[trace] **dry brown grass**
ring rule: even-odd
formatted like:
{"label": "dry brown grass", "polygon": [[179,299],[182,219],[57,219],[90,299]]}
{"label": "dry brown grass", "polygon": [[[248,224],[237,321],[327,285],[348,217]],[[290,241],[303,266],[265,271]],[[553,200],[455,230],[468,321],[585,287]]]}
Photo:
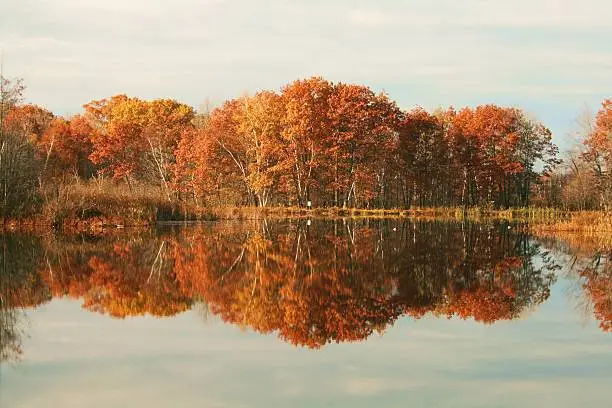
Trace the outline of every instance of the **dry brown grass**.
{"label": "dry brown grass", "polygon": [[96,229],[112,227],[144,226],[153,224],[160,221],[178,221],[211,219],[211,214],[208,210],[183,203],[177,200],[168,200],[167,196],[157,188],[146,184],[135,184],[130,188],[125,183],[121,183],[110,180],[84,182],[58,186],[55,190],[44,192],[45,202],[42,211],[42,218],[50,225],[57,229],[69,230]]}
{"label": "dry brown grass", "polygon": [[548,222],[535,223],[532,228],[536,231],[557,233],[577,231],[594,234],[612,234],[612,213],[600,211],[581,211],[569,213],[564,219],[552,220]]}
{"label": "dry brown grass", "polygon": [[569,219],[550,223],[537,223],[530,225],[529,229],[535,236],[545,239],[550,239],[565,242],[569,248],[580,253],[591,253],[603,250],[612,250],[612,214],[603,212],[577,212],[571,214]]}

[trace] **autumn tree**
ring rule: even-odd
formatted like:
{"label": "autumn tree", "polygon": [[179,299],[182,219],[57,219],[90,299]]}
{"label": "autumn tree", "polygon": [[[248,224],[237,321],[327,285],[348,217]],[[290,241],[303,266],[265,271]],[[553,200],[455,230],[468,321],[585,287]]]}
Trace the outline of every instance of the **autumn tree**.
{"label": "autumn tree", "polygon": [[559,184],[558,189],[561,193],[561,199],[551,204],[574,210],[600,209],[609,210],[612,194],[612,179],[610,175],[611,158],[610,137],[612,126],[612,102],[605,100],[596,116],[587,107],[577,120],[577,130],[571,133],[577,138],[564,158],[562,166],[558,166],[555,173],[550,176]]}
{"label": "autumn tree", "polygon": [[279,145],[281,112],[280,98],[275,92],[261,92],[251,97],[247,96],[228,102],[211,113],[206,130],[203,134],[203,138],[209,138],[212,143],[218,149],[218,154],[226,156],[225,162],[229,162],[230,166],[243,184],[248,203],[266,207],[277,185],[278,173],[276,169]]}
{"label": "autumn tree", "polygon": [[115,178],[123,178],[129,183],[131,178],[154,180],[160,183],[169,198],[168,186],[171,166],[174,160],[173,154],[178,145],[181,134],[192,126],[191,122],[194,116],[193,108],[173,100],[163,99],[147,101],[120,95],[108,99],[93,101],[85,105],[86,117],[90,120],[93,129],[92,138],[93,150],[90,157],[93,162],[101,166],[101,171],[109,173]]}
{"label": "autumn tree", "polygon": [[[102,173],[109,173],[116,178],[125,178],[129,181],[129,177],[134,172],[139,160],[139,154],[144,149],[142,138],[137,137],[140,129],[136,126],[136,132],[128,132],[127,126],[120,127],[116,122],[120,109],[130,103],[132,106],[139,105],[125,95],[117,95],[108,99],[96,100],[84,105],[86,117],[94,131],[91,135],[93,150],[90,157],[93,162],[100,165]],[[143,108],[139,113],[143,114]]]}
{"label": "autumn tree", "polygon": [[211,194],[220,190],[220,183],[215,182],[219,178],[220,174],[213,169],[212,164],[215,163],[214,154],[215,149],[210,139],[204,137],[204,132],[199,129],[190,129],[183,132],[177,148],[174,153],[176,162],[173,167],[173,172],[172,185],[174,190],[178,192],[180,197],[185,196],[193,199],[196,204],[202,204],[200,198],[207,193]]}
{"label": "autumn tree", "polygon": [[238,131],[246,151],[247,183],[257,201],[258,206],[265,207],[269,202],[277,187],[281,175],[278,169],[279,160],[281,153],[280,141],[282,113],[283,108],[280,97],[275,92],[261,92],[251,97],[246,97],[241,100],[242,107],[237,118],[239,122]]}
{"label": "autumn tree", "polygon": [[39,152],[42,156],[43,163],[43,168],[42,172],[44,176],[61,177],[68,175],[74,175],[86,180],[94,174],[94,168],[93,163],[89,160],[89,156],[92,152],[93,148],[90,138],[94,131],[87,120],[82,115],[77,115],[69,119],[59,118],[54,118],[46,132],[42,136],[37,145]]}
{"label": "autumn tree", "polygon": [[601,109],[597,112],[595,120],[595,125],[585,141],[587,148],[586,157],[588,162],[591,164],[597,180],[597,185],[600,196],[601,205],[607,210],[612,204],[612,99],[607,99],[602,102]]}
{"label": "autumn tree", "polygon": [[492,204],[503,207],[528,205],[532,185],[539,180],[540,172],[536,171],[538,165],[545,172],[549,172],[557,162],[556,158],[557,148],[551,141],[551,132],[540,123],[527,117],[523,112],[515,108],[505,108],[494,105],[483,105],[474,109],[464,108],[453,118],[453,124],[449,131],[449,142],[454,170],[461,176],[456,185],[456,192],[462,205]]}
{"label": "autumn tree", "polygon": [[288,192],[299,206],[305,206],[307,202],[312,200],[311,191],[318,185],[317,181],[322,169],[322,163],[327,153],[324,149],[323,142],[331,132],[331,126],[328,113],[329,109],[329,98],[333,90],[333,84],[319,76],[308,79],[295,81],[282,89],[281,96],[284,109],[281,137],[282,144],[281,157],[278,168],[282,175],[281,180],[282,188]]}
{"label": "autumn tree", "polygon": [[[130,188],[133,180],[156,184],[170,201],[173,194],[200,204],[226,204],[263,206],[285,204],[348,207],[395,207],[456,205],[505,207],[530,205],[532,193],[545,190],[553,168],[559,163],[550,130],[518,108],[484,105],[473,108],[439,110],[430,114],[421,109],[403,112],[384,94],[377,94],[366,86],[331,82],[319,77],[293,81],[278,92],[266,91],[228,101],[217,109],[196,115],[191,107],[170,99],[146,100],[119,95],[85,104],[85,113],[71,119],[57,118],[38,106],[16,104],[19,92],[13,92],[11,108],[3,107],[2,131],[15,135],[38,149],[39,180],[77,174],[83,179],[95,174],[109,174],[116,179],[124,179]],[[589,149],[585,159],[593,167],[602,203],[607,200],[609,164],[607,146],[609,102],[605,104],[587,141]]]}
{"label": "autumn tree", "polygon": [[54,117],[51,112],[39,106],[30,104],[23,105],[14,105],[8,112],[4,121],[6,127],[20,134],[24,139],[29,141],[34,144],[40,140],[49,127]]}
{"label": "autumn tree", "polygon": [[512,175],[508,183],[503,185],[502,204],[506,206],[512,205],[517,206],[526,206],[531,204],[530,197],[534,186],[539,185],[543,180],[540,176],[549,176],[561,162],[557,157],[558,147],[552,143],[552,132],[539,122],[518,109],[513,109],[518,121],[518,127],[513,139],[507,141],[509,164],[506,164],[506,171],[510,170]]}
{"label": "autumn tree", "polygon": [[502,207],[529,205],[531,193],[558,162],[556,146],[551,142],[551,131],[517,108],[484,105],[455,112],[453,108],[430,114],[421,109],[403,113],[385,94],[376,94],[366,86],[329,82],[319,76],[293,82],[282,88],[280,94],[265,92],[228,101],[199,122],[197,132],[186,132],[175,153],[177,160],[175,171],[177,187],[200,195],[217,196],[213,201],[223,203],[221,185],[236,192],[233,203],[263,206],[273,203],[295,203],[303,207],[309,201],[321,206],[383,207],[421,205],[488,205]]}
{"label": "autumn tree", "polygon": [[449,164],[450,156],[449,147],[445,138],[445,130],[442,122],[437,118],[421,109],[416,109],[405,114],[403,121],[399,125],[399,157],[401,161],[400,167],[404,170],[399,174],[402,203],[404,207],[409,207],[416,202],[419,206],[448,204],[447,199],[448,188],[447,183],[452,176],[449,171]]}
{"label": "autumn tree", "polygon": [[513,111],[492,105],[486,105],[472,109],[466,108],[460,111],[455,118],[451,132],[454,152],[453,157],[462,174],[461,199],[462,204],[474,205],[494,201],[493,194],[503,188],[498,184],[505,179],[506,172],[510,174],[520,171],[519,165],[508,157],[506,148],[516,140],[517,118]]}
{"label": "autumn tree", "polygon": [[[361,86],[329,83],[319,77],[301,81],[297,81],[283,88],[280,95],[273,92],[263,92],[229,101],[211,113],[206,126],[195,143],[187,150],[188,140],[181,148],[179,161],[186,170],[196,169],[202,175],[207,167],[224,164],[217,172],[225,173],[229,163],[230,172],[241,182],[247,203],[265,207],[272,199],[276,202],[291,201],[303,204],[316,198],[321,205],[361,205],[384,193],[388,177],[387,154],[393,152],[395,125],[400,110],[384,95],[376,95],[368,88]],[[207,161],[213,157],[226,156],[222,162]],[[190,150],[198,150],[208,153],[199,157]],[[189,162],[188,155],[196,162]],[[193,138],[188,133],[185,138]]]}
{"label": "autumn tree", "polygon": [[334,86],[329,97],[328,120],[331,130],[323,142],[325,147],[326,156],[330,162],[325,163],[326,175],[324,188],[333,193],[333,205],[345,207],[350,204],[354,207],[370,202],[374,197],[380,197],[382,204],[389,177],[388,158],[395,148],[395,127],[400,115],[399,109],[383,94],[377,95],[365,86],[338,83]]}
{"label": "autumn tree", "polygon": [[[238,129],[239,123],[238,117],[244,105],[238,100],[231,100],[211,112],[205,128],[184,131],[175,154],[176,158],[176,164],[174,170],[175,185],[182,191],[193,195],[197,202],[204,197],[207,203],[223,204],[228,202],[236,204],[253,204],[254,194],[249,181],[249,162],[246,141],[241,136]],[[232,192],[235,198],[231,200]]]}

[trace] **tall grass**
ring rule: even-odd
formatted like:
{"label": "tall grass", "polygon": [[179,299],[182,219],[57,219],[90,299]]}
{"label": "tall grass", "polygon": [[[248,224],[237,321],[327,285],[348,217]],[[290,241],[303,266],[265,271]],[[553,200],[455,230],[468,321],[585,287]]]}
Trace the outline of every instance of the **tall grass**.
{"label": "tall grass", "polygon": [[116,182],[112,180],[97,180],[93,181],[62,185],[44,192],[44,204],[42,210],[42,218],[48,224],[57,229],[73,229],[136,226],[150,225],[160,221],[178,221],[209,220],[213,218],[209,211],[175,200],[169,201],[166,195],[157,188],[147,184],[134,183],[130,188],[126,184]]}
{"label": "tall grass", "polygon": [[565,217],[556,219],[549,220],[546,222],[535,223],[533,228],[542,232],[547,231],[552,232],[575,231],[579,231],[597,233],[605,233],[612,234],[612,212],[596,211],[578,211],[567,213]]}

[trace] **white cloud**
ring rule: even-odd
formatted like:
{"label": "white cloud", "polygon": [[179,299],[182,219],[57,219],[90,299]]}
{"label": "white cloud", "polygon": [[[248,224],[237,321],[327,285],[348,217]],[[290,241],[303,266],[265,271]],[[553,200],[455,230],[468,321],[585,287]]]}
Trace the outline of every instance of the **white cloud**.
{"label": "white cloud", "polygon": [[393,17],[379,10],[354,9],[349,12],[348,17],[350,22],[358,25],[375,26],[383,26],[395,23]]}

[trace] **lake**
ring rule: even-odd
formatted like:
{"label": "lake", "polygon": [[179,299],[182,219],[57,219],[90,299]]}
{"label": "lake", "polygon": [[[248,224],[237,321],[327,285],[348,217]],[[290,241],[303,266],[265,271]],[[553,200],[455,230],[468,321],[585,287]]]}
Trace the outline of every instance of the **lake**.
{"label": "lake", "polygon": [[368,219],[308,220],[299,218],[186,225],[167,225],[148,230],[123,230],[100,236],[0,235],[0,293],[2,302],[0,328],[0,407],[312,407],[548,407],[609,406],[612,380],[612,255],[584,237],[567,240],[530,236],[523,225],[500,223],[470,223]]}

